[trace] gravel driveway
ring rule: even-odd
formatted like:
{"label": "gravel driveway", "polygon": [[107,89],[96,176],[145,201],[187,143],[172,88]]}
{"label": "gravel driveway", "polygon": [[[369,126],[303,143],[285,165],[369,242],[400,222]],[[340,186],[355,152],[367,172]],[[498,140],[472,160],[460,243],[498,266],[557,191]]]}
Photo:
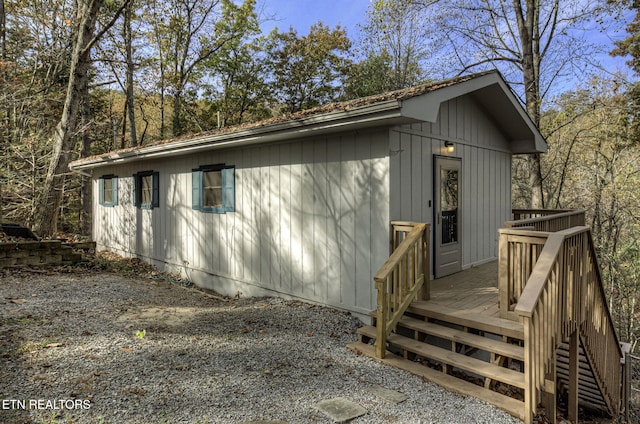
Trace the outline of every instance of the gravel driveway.
{"label": "gravel driveway", "polygon": [[[340,397],[353,401],[369,411],[352,423],[516,423],[520,421],[481,401],[452,394],[419,378],[352,353],[345,346],[356,339],[355,330],[361,323],[350,315],[327,308],[273,298],[225,299],[163,280],[124,277],[113,273],[70,271],[33,272],[0,270],[0,423],[242,423],[254,421],[297,423],[328,423],[333,421],[313,407],[320,401]],[[376,385],[406,394],[408,399],[398,404],[380,398],[369,390]]]}

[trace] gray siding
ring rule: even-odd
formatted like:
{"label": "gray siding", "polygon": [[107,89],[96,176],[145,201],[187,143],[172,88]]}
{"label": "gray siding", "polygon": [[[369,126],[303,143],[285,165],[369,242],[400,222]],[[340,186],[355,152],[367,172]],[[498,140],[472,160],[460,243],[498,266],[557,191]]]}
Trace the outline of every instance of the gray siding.
{"label": "gray siding", "polygon": [[[375,308],[374,274],[388,257],[389,220],[405,220],[433,223],[433,170],[434,154],[462,158],[462,215],[461,230],[463,268],[497,258],[497,230],[509,217],[511,209],[511,153],[505,137],[472,98],[467,96],[442,103],[436,123],[425,122],[366,132],[355,132],[282,143],[206,152],[191,155],[98,168],[94,171],[94,193],[98,188],[97,177],[111,173],[119,176],[119,204],[114,207],[101,207],[94,196],[94,236],[100,248],[151,261],[162,269],[180,273],[200,285],[228,295],[262,295],[273,294],[304,299],[364,314]],[[236,166],[236,212],[221,214],[205,213],[191,209],[191,170],[202,165],[223,163]],[[132,174],[145,170],[160,171],[160,208],[142,211],[132,206],[131,195]],[[450,154],[445,151],[444,141],[454,141],[456,150]]]}
{"label": "gray siding", "polygon": [[[475,103],[471,97],[466,96],[442,103],[437,122],[406,125],[395,128],[390,132],[390,160],[391,164],[390,185],[390,220],[404,220],[433,223],[433,173],[434,155],[462,158],[462,230],[462,266],[468,267],[497,258],[497,231],[510,216],[511,210],[511,155],[507,141],[498,128]],[[445,149],[445,141],[452,141],[455,145],[455,152],[449,154]]]}
{"label": "gray siding", "polygon": [[[112,173],[119,177],[119,204],[114,207],[101,207],[94,196],[94,236],[100,248],[112,250],[128,256],[138,256],[225,294],[262,295],[269,291],[363,313],[375,308],[374,274],[388,256],[389,186],[388,131],[351,134],[234,150],[228,150],[100,168],[94,171],[94,194],[98,189],[97,177]],[[236,212],[221,214],[205,213],[191,209],[191,170],[201,165],[223,163],[236,166]],[[144,170],[160,171],[160,208],[144,210],[133,207],[131,199],[132,174]]]}

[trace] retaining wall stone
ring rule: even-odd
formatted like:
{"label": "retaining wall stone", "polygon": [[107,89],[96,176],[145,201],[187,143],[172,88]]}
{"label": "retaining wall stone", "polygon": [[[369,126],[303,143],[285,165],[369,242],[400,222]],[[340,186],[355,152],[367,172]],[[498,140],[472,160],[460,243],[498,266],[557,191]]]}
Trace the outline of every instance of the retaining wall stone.
{"label": "retaining wall stone", "polygon": [[68,265],[82,261],[83,257],[80,252],[95,252],[96,242],[63,242],[59,240],[45,240],[41,241],[29,241],[0,243],[0,268],[11,266],[34,265]]}

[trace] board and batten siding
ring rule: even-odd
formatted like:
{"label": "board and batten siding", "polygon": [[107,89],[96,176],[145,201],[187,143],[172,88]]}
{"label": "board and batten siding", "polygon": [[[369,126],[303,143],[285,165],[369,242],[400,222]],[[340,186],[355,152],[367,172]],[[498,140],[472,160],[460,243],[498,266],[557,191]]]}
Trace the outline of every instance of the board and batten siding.
{"label": "board and batten siding", "polygon": [[[336,135],[261,146],[248,146],[241,149],[219,150],[161,160],[148,160],[98,168],[94,172],[94,236],[99,248],[150,261],[162,269],[178,273],[200,285],[230,296],[239,293],[244,296],[275,294],[308,300],[364,314],[375,308],[374,274],[388,257],[389,235],[389,158],[388,129]],[[235,166],[235,211],[224,214],[206,213],[191,209],[191,170],[200,166],[220,163]],[[149,210],[135,208],[131,199],[133,174],[145,170],[158,171],[160,180],[160,207]],[[118,175],[118,206],[101,207],[97,202],[98,178],[108,174]]]}
{"label": "board and batten siding", "polygon": [[[433,224],[434,214],[434,156],[438,155],[461,159],[461,214],[462,267],[468,268],[497,258],[497,231],[511,216],[511,153],[506,139],[499,129],[470,96],[463,96],[443,103],[440,107],[438,118],[435,123],[426,122],[400,126],[393,129],[390,135],[390,220],[407,220]],[[455,152],[448,153],[445,147],[446,140],[455,143]]]}

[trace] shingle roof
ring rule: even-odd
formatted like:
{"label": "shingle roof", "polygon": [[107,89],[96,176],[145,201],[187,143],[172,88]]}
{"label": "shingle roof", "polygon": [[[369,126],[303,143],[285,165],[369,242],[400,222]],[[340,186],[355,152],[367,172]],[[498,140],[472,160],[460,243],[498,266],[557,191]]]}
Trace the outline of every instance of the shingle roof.
{"label": "shingle roof", "polygon": [[77,165],[100,158],[135,151],[139,149],[154,146],[165,146],[169,149],[173,143],[184,142],[193,139],[216,135],[233,134],[240,131],[248,130],[286,122],[299,120],[331,113],[342,112],[390,101],[401,101],[461,83],[496,71],[488,71],[424,84],[414,87],[341,102],[334,102],[298,112],[275,117],[259,121],[226,127],[210,131],[157,141],[140,146],[116,150],[106,153],[92,156],[75,161],[72,165]]}

